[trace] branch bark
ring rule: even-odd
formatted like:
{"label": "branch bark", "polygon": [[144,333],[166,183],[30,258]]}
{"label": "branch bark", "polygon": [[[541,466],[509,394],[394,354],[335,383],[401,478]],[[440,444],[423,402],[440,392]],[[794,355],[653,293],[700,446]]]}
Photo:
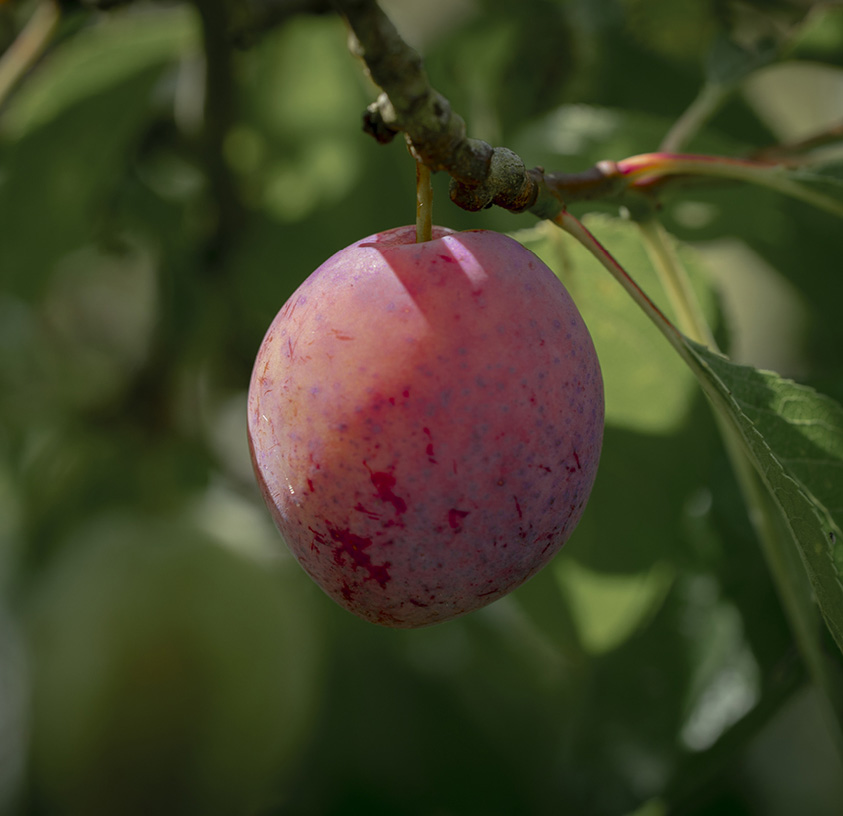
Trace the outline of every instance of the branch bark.
{"label": "branch bark", "polygon": [[382,143],[389,141],[399,132],[403,132],[413,155],[432,170],[448,172],[452,179],[450,198],[463,209],[475,211],[495,204],[514,212],[530,211],[542,218],[551,218],[563,208],[564,204],[548,181],[542,168],[527,169],[522,159],[511,150],[468,137],[464,120],[452,110],[447,99],[430,86],[420,55],[403,40],[390,20],[374,0],[334,0],[334,4],[349,26],[351,51],[362,59],[371,78],[384,91],[369,108],[364,118],[364,129]]}

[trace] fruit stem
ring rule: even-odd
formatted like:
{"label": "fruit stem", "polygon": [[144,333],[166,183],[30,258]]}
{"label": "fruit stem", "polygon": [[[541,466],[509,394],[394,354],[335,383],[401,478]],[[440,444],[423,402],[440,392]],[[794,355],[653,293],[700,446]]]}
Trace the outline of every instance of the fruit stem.
{"label": "fruit stem", "polygon": [[432,238],[432,210],[433,194],[430,169],[420,161],[416,162],[416,243],[429,242]]}

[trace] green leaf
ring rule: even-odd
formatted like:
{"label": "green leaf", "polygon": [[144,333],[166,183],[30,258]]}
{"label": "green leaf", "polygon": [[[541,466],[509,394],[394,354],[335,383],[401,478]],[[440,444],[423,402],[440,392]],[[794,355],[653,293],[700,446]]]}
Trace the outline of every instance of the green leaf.
{"label": "green leaf", "polygon": [[570,602],[581,640],[586,650],[592,654],[601,654],[616,648],[644,626],[663,602],[672,582],[673,572],[665,563],[655,563],[646,571],[635,574],[613,574],[596,572],[580,564],[572,558],[564,556],[554,561],[552,569]]}
{"label": "green leaf", "polygon": [[104,18],[105,22],[83,31],[58,48],[39,67],[12,99],[0,122],[4,136],[18,138],[55,119],[63,112],[92,97],[105,92],[152,67],[159,66],[197,44],[197,27],[192,10],[187,6],[179,6],[164,13],[115,15]]}
{"label": "green leaf", "polygon": [[54,272],[56,265],[67,252],[85,245],[100,234],[112,197],[120,186],[129,153],[151,114],[149,102],[151,92],[160,75],[160,69],[151,68],[64,110],[44,126],[35,129],[0,153],[5,172],[0,188],[0,221],[5,229],[1,246],[3,287],[27,299],[41,291],[44,281]]}
{"label": "green leaf", "polygon": [[[606,423],[617,427],[669,436],[684,424],[698,391],[693,376],[676,358],[634,303],[611,281],[602,274],[598,263],[584,251],[567,243],[551,225],[541,225],[533,230],[519,232],[514,236],[550,266],[568,289],[584,318],[594,341],[602,369],[606,396]],[[626,268],[635,270],[636,277],[645,289],[656,291],[659,286],[657,274],[641,244],[637,228],[632,222],[601,216],[591,216],[585,220],[605,241]],[[716,301],[703,264],[698,255],[685,247],[682,254],[705,314],[711,325],[718,322]],[[669,314],[669,305],[665,303],[661,307]]]}
{"label": "green leaf", "polygon": [[735,364],[703,347],[686,340],[686,345],[698,367],[697,374],[716,409],[739,433],[744,448],[778,507],[797,545],[818,605],[837,644],[843,651],[843,538],[841,532],[843,503],[843,406],[809,388],[784,379],[773,373]]}
{"label": "green leaf", "polygon": [[[612,274],[639,307],[644,311],[695,374],[724,425],[724,436],[737,469],[743,472],[745,462],[754,466],[767,491],[749,499],[761,527],[767,528],[761,538],[768,550],[767,556],[804,653],[818,682],[827,685],[818,639],[811,629],[809,607],[803,593],[804,580],[790,574],[791,549],[775,527],[782,521],[797,546],[818,605],[839,647],[843,650],[843,586],[840,551],[840,524],[830,513],[839,506],[833,474],[843,460],[843,407],[809,389],[750,367],[736,365],[683,336],[612,255],[578,220],[564,210],[555,222],[572,235]],[[757,492],[753,473],[742,473],[743,490]],[[823,506],[818,496],[825,497],[830,506]],[[787,465],[811,465],[793,470]],[[780,514],[768,508],[771,500]],[[741,450],[731,451],[739,443]]]}
{"label": "green leaf", "polygon": [[[760,374],[753,368],[733,364],[683,336],[602,244],[571,214],[563,210],[554,222],[575,237],[614,277],[663,334],[700,381],[720,421],[723,438],[755,526],[782,603],[803,658],[819,691],[825,719],[837,726],[830,729],[837,750],[843,755],[843,715],[836,704],[836,681],[827,664],[816,619],[817,606],[839,648],[843,651],[843,573],[838,552],[840,529],[828,511],[786,466],[788,462],[821,464],[822,473],[839,466],[843,424],[843,410],[831,400],[771,374],[758,380]],[[783,433],[783,429],[801,430],[801,425],[813,430],[801,439]],[[809,481],[822,490],[825,482],[809,473]],[[802,403],[795,411],[789,410],[792,402]],[[770,444],[758,426],[771,436]],[[836,488],[822,492],[833,497]],[[806,570],[799,569],[798,558]],[[809,593],[813,592],[816,608]]]}
{"label": "green leaf", "polygon": [[838,4],[815,5],[798,32],[790,48],[791,56],[797,59],[828,63],[839,65],[843,64],[843,8]]}

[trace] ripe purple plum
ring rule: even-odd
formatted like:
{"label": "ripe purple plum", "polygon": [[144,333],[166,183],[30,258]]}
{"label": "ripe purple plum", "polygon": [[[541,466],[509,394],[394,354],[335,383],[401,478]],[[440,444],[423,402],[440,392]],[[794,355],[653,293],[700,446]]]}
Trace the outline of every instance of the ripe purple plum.
{"label": "ripe purple plum", "polygon": [[570,536],[582,514],[596,476],[604,423],[603,382],[591,336],[565,287],[541,260],[512,238],[488,230],[457,232],[434,226],[432,240],[416,244],[414,227],[401,227],[365,238],[331,256],[297,289],[274,319],[258,352],[249,389],[248,434],[255,474],[277,527],[303,568],[334,600],[362,618],[386,626],[410,628],[442,622],[484,606],[513,590],[546,565]]}

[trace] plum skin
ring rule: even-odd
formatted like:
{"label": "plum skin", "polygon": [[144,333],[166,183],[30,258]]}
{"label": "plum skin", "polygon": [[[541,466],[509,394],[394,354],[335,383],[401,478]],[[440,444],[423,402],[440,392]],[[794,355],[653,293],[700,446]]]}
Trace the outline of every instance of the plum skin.
{"label": "plum skin", "polygon": [[567,290],[546,265],[514,239],[491,231],[454,232],[435,226],[432,241],[415,243],[415,227],[401,227],[361,239],[327,259],[293,294],[270,325],[255,361],[248,397],[248,437],[256,478],[278,529],[305,571],[338,603],[367,621],[394,627],[421,627],[444,621],[486,605],[514,589],[546,565],[567,540],[580,519],[596,475],[602,442],[604,414],[602,374],[590,335]]}

